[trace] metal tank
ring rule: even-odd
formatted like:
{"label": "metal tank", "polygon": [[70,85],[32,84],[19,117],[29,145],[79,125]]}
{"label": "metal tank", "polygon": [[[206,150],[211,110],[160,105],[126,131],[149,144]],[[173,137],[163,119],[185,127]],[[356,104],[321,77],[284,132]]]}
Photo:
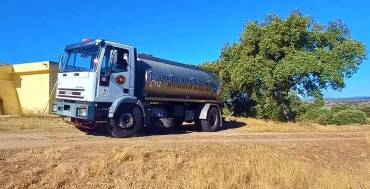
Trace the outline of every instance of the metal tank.
{"label": "metal tank", "polygon": [[217,100],[221,91],[221,84],[216,75],[193,65],[183,64],[158,58],[144,54],[139,54],[138,56],[139,60],[136,65],[136,77],[135,86],[138,90],[135,91],[137,96],[142,97],[160,97],[169,98],[192,99]]}

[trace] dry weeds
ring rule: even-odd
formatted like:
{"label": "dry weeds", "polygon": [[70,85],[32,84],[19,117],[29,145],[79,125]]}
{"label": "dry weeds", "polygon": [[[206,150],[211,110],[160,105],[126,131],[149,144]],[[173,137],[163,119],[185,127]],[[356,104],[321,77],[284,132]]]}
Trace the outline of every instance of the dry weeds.
{"label": "dry weeds", "polygon": [[[211,143],[201,143],[193,142],[181,143],[155,142],[150,136],[139,139],[126,139],[122,140],[106,138],[101,139],[96,143],[87,143],[86,137],[80,140],[81,144],[73,143],[63,143],[53,147],[40,147],[27,149],[14,149],[0,150],[0,188],[370,188],[370,162],[369,157],[370,133],[367,131],[367,137],[350,141],[315,141],[302,143],[254,144],[233,142]],[[366,131],[370,127],[362,126],[339,127],[300,123],[277,123],[236,117],[236,121],[248,124],[234,130],[238,132],[299,132],[344,131]],[[0,132],[11,134],[21,132],[62,132],[79,133],[79,131],[55,118],[28,118],[10,119],[0,118]],[[140,139],[142,143],[134,143]]]}
{"label": "dry weeds", "polygon": [[0,116],[0,132],[29,132],[32,130],[37,132],[38,131],[53,131],[58,132],[69,131],[74,128],[74,127],[67,124],[61,119],[57,117],[44,117],[22,116],[9,117],[5,116]]}
{"label": "dry weeds", "polygon": [[242,123],[244,125],[240,129],[247,131],[256,132],[303,132],[308,131],[310,132],[315,131],[319,132],[352,131],[370,131],[370,125],[348,125],[344,126],[330,125],[325,126],[314,123],[306,122],[299,122],[295,123],[289,122],[285,123],[281,122],[277,122],[266,120],[257,119],[251,118],[247,118],[231,117],[226,120],[230,120],[231,123],[236,122]]}
{"label": "dry weeds", "polygon": [[[225,125],[227,125],[230,127],[237,127],[241,130],[251,132],[303,132],[307,131],[311,132],[313,131],[318,132],[325,131],[329,132],[334,131],[370,131],[370,125],[351,125],[341,126],[331,125],[325,126],[314,123],[306,122],[300,122],[294,123],[290,122],[286,123],[262,120],[260,119],[249,118],[231,117],[226,118],[227,122]],[[66,123],[61,119],[57,117],[45,117],[21,116],[9,118],[0,116],[0,132],[28,132],[33,131],[62,132],[75,130],[75,128],[69,124]]]}
{"label": "dry weeds", "polygon": [[[41,149],[33,149],[10,154],[1,161],[2,167],[8,167],[0,172],[0,184],[6,188],[37,188],[41,187],[50,188],[175,188],[362,188],[370,187],[369,176],[360,175],[344,169],[338,169],[318,166],[284,153],[272,145],[192,145],[190,146],[128,147],[127,148],[115,147],[108,151],[98,151],[92,152],[87,149],[75,149],[77,147],[64,147]],[[84,153],[78,153],[79,150]]]}

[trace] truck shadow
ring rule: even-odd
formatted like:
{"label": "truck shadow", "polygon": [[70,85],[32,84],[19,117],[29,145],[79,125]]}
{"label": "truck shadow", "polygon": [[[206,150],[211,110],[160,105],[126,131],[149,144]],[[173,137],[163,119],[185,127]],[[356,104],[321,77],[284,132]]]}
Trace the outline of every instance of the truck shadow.
{"label": "truck shadow", "polygon": [[[142,129],[142,130],[137,137],[142,137],[160,135],[172,135],[189,134],[191,133],[202,132],[201,129],[196,126],[192,123],[186,123],[182,125],[182,126],[174,128],[169,129],[153,127],[146,127]],[[226,121],[227,120],[223,121],[223,125],[220,129],[219,131],[220,131],[239,128],[239,127],[246,126],[246,123],[241,122],[234,120],[230,120]],[[97,129],[89,131],[84,131],[87,135],[100,136],[105,136],[109,137],[110,136],[103,127],[98,127]]]}
{"label": "truck shadow", "polygon": [[[169,129],[159,128],[151,127],[147,127],[143,129],[140,135],[141,136],[145,136],[164,135],[171,135],[188,134],[196,132],[202,132],[200,128],[196,127],[193,123],[185,123],[180,127]],[[229,120],[231,121],[224,121],[223,123],[223,127],[221,127],[219,131],[233,129],[235,129],[246,125],[245,123],[234,120]]]}

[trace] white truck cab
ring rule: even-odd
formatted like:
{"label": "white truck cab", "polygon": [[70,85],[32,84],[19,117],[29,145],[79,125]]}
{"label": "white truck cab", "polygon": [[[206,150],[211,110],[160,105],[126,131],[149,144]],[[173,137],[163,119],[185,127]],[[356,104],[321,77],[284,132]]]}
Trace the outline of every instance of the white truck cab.
{"label": "white truck cab", "polygon": [[[109,112],[107,111],[113,101],[119,97],[134,97],[134,89],[135,49],[131,46],[123,45],[108,41],[84,39],[83,42],[69,45],[65,49],[65,53],[62,59],[60,67],[60,73],[58,73],[57,88],[57,100],[53,106],[53,111],[65,116],[93,121],[98,117],[106,118]],[[110,67],[114,63],[111,61],[115,61],[114,67]]]}

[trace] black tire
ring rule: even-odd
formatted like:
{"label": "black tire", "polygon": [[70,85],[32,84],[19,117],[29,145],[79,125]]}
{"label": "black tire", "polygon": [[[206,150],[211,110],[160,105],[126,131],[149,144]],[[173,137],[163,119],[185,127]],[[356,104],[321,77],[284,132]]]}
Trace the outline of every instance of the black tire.
{"label": "black tire", "polygon": [[204,120],[200,120],[200,124],[202,131],[209,132],[213,132],[219,130],[221,121],[220,114],[218,108],[214,106],[213,106],[208,110],[206,119]]}
{"label": "black tire", "polygon": [[143,115],[139,107],[135,106],[131,106],[125,107],[125,108],[118,111],[110,122],[108,126],[108,133],[112,136],[118,138],[123,138],[135,136],[139,133],[142,127],[143,123]]}

